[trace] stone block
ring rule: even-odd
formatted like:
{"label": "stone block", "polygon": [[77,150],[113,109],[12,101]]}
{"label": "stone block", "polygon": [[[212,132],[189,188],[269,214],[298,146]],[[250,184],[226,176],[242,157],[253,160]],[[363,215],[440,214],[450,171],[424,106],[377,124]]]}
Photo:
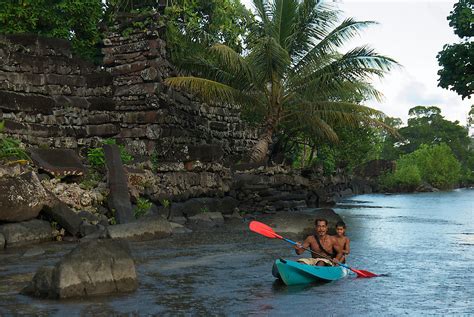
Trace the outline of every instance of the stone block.
{"label": "stone block", "polygon": [[86,127],[86,131],[87,135],[92,137],[94,136],[109,137],[114,136],[120,133],[120,127],[116,125],[112,124],[102,124],[100,125],[87,125]]}
{"label": "stone block", "polygon": [[117,223],[121,224],[130,222],[134,220],[132,207],[131,205],[128,187],[128,180],[122,163],[118,146],[114,144],[103,145],[106,163],[108,185],[110,189],[110,193],[108,199],[108,204],[110,209],[115,211],[115,215]]}
{"label": "stone block", "polygon": [[50,223],[46,221],[35,219],[23,222],[6,224],[0,225],[0,232],[5,238],[5,243],[6,247],[17,246],[29,244],[36,242],[48,241],[52,240],[52,229]]}
{"label": "stone block", "polygon": [[5,91],[0,91],[0,109],[12,111],[21,111],[33,113],[52,114],[52,110],[56,104],[52,98],[38,95],[28,95]]}
{"label": "stone block", "polygon": [[85,175],[86,169],[81,160],[74,150],[68,149],[46,149],[34,148],[30,150],[30,156],[37,167],[46,171],[54,176],[81,175]]}

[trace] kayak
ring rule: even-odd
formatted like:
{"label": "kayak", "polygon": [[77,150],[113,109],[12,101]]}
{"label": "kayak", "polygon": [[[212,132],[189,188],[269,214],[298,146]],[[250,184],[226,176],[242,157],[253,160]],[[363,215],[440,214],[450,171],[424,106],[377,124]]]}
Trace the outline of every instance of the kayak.
{"label": "kayak", "polygon": [[328,282],[338,280],[348,275],[348,270],[340,266],[314,266],[289,260],[281,259],[277,259],[274,264],[272,269],[272,273],[275,277],[279,278],[287,285],[307,284],[317,282]]}

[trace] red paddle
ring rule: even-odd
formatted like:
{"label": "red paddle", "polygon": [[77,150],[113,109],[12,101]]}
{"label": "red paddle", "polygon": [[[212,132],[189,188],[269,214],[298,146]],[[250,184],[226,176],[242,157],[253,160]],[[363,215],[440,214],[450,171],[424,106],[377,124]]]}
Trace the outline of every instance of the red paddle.
{"label": "red paddle", "polygon": [[[251,221],[248,228],[252,231],[262,235],[266,237],[274,239],[275,238],[280,239],[295,245],[302,246],[297,243],[289,239],[283,237],[277,234],[272,228],[265,224],[257,221]],[[335,263],[346,268],[357,274],[357,277],[369,278],[379,276],[376,274],[368,271],[355,269],[341,263]],[[302,248],[305,250],[313,253],[321,257],[326,258],[332,261],[333,260],[326,256],[306,248]]]}

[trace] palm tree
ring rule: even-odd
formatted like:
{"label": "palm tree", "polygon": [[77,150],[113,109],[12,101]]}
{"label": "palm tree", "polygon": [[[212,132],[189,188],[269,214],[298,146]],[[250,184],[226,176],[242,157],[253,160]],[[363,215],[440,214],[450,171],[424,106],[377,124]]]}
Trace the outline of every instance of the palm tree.
{"label": "palm tree", "polygon": [[251,162],[259,162],[265,159],[273,136],[280,127],[287,126],[302,130],[308,135],[315,138],[323,137],[332,141],[337,141],[337,136],[331,127],[336,122],[352,125],[367,123],[385,127],[381,120],[383,113],[362,105],[357,102],[372,97],[380,99],[382,95],[369,82],[374,76],[381,77],[397,63],[392,59],[378,54],[366,46],[354,48],[343,54],[336,51],[357,34],[360,30],[375,22],[367,21],[358,22],[351,19],[347,19],[338,24],[339,11],[317,0],[254,0],[255,22],[247,50],[242,56],[226,45],[216,44],[209,48],[207,55],[193,58],[183,65],[196,76],[185,76],[168,78],[165,82],[175,88],[181,88],[198,95],[206,102],[228,103],[240,106],[243,111],[251,111],[254,117],[259,117],[262,125],[262,132],[250,155]]}

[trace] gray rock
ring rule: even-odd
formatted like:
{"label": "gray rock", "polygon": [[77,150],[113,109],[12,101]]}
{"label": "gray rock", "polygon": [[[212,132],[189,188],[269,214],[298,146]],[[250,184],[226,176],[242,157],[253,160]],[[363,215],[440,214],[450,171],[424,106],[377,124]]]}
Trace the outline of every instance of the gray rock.
{"label": "gray rock", "polygon": [[121,224],[132,222],[134,220],[132,207],[131,205],[128,187],[128,180],[122,163],[118,146],[114,144],[103,145],[106,163],[108,184],[110,189],[109,200],[108,204],[110,209],[115,210],[115,217],[118,223]]}
{"label": "gray rock", "polygon": [[219,212],[204,212],[188,218],[187,226],[195,230],[203,229],[221,226],[224,222],[224,218],[222,214]]}
{"label": "gray rock", "polygon": [[44,254],[45,252],[45,250],[41,248],[29,248],[23,255],[23,257],[32,257]]}
{"label": "gray rock", "polygon": [[60,299],[64,298],[81,297],[135,291],[138,285],[134,261],[131,257],[128,245],[125,241],[105,240],[96,240],[81,244],[64,257],[53,267],[43,267],[39,269],[31,281],[22,291],[23,294],[39,297],[56,298]]}
{"label": "gray rock", "polygon": [[0,235],[0,249],[3,249],[5,246],[5,238],[3,234],[1,232]]}
{"label": "gray rock", "polygon": [[82,175],[85,175],[86,170],[79,157],[74,150],[68,149],[30,149],[30,154],[32,159],[36,166],[50,173],[55,176]]}
{"label": "gray rock", "polygon": [[188,228],[187,228],[182,225],[178,223],[170,222],[171,227],[172,229],[172,233],[175,234],[188,233],[192,232],[192,230]]}
{"label": "gray rock", "polygon": [[56,200],[53,206],[45,206],[42,212],[46,215],[51,219],[55,221],[68,232],[72,235],[77,235],[80,231],[80,226],[82,222],[81,217],[77,214],[66,204],[58,200]]}
{"label": "gray rock", "polygon": [[98,224],[99,225],[92,225],[92,228],[89,229],[86,235],[82,236],[84,237],[79,240],[83,242],[96,239],[104,239],[108,237],[108,233],[106,227],[102,225]]}
{"label": "gray rock", "polygon": [[33,220],[22,222],[21,223],[7,224],[0,225],[0,233],[3,234],[5,241],[5,246],[8,247],[21,245],[28,244],[35,242],[50,241],[52,238],[52,229],[50,223],[42,220],[34,219]]}
{"label": "gray rock", "polygon": [[49,196],[37,177],[36,173],[32,172],[28,172],[15,177],[9,177],[5,176],[0,178],[0,221],[11,222],[19,222],[36,218],[43,207],[45,205],[49,202]]}
{"label": "gray rock", "polygon": [[175,223],[177,223],[183,225],[187,222],[187,219],[184,217],[172,217],[171,221]]}
{"label": "gray rock", "polygon": [[153,217],[143,217],[138,221],[132,223],[115,225],[107,227],[108,237],[115,239],[145,240],[157,238],[167,237],[172,233],[172,229],[170,224],[167,220],[162,217]]}
{"label": "gray rock", "polygon": [[91,234],[98,230],[97,229],[96,225],[90,224],[90,223],[86,221],[82,221],[81,225],[80,226],[80,235],[83,237]]}

